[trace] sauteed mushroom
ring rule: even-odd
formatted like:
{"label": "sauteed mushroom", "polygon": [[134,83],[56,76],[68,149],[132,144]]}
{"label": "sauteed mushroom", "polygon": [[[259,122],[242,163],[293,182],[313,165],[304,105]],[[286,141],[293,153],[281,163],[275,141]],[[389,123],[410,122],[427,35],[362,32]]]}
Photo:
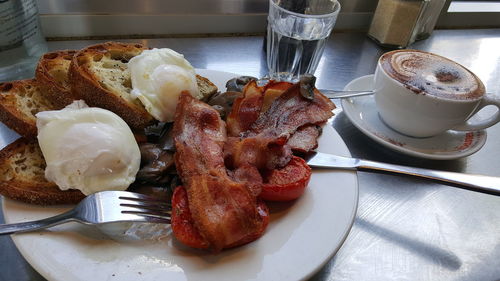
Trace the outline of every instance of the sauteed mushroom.
{"label": "sauteed mushroom", "polygon": [[253,80],[258,80],[257,78],[250,76],[238,76],[240,77],[236,77],[230,80],[226,83],[226,90],[229,92],[233,91],[234,92],[243,92],[243,89],[246,84]]}
{"label": "sauteed mushroom", "polygon": [[155,143],[151,142],[140,144],[141,158],[142,166],[136,176],[136,181],[144,183],[154,183],[162,185],[171,182],[171,174],[175,174],[174,152],[175,150],[171,133],[171,124],[164,124],[160,131],[158,128],[152,128],[150,131],[149,139],[156,139]]}
{"label": "sauteed mushroom", "polygon": [[232,91],[228,91],[223,93],[218,93],[211,98],[208,102],[208,104],[218,111],[222,119],[225,120],[227,116],[231,110],[234,102],[236,98],[241,97],[243,94],[240,92]]}

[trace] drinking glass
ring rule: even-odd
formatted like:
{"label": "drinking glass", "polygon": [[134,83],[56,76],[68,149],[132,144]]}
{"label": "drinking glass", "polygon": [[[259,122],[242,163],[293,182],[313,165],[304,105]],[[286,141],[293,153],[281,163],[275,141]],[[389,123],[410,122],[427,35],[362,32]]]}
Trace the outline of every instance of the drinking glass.
{"label": "drinking glass", "polygon": [[35,68],[39,58],[43,53],[47,52],[47,47],[46,42],[41,30],[37,5],[35,0],[0,0],[0,82],[18,79],[30,78],[34,76]]}
{"label": "drinking glass", "polygon": [[298,81],[299,75],[307,73],[314,74],[322,55],[328,38],[336,21],[340,8],[340,4],[335,0],[269,0],[269,9],[267,33],[267,62],[269,70],[269,78],[282,81]]}

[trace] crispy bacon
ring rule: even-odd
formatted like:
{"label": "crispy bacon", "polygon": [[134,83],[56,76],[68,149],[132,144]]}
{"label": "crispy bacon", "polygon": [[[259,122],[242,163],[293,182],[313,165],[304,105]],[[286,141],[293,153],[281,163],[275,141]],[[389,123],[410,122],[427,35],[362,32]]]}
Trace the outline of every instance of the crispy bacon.
{"label": "crispy bacon", "polygon": [[311,100],[304,98],[300,93],[299,83],[296,83],[274,100],[267,111],[261,114],[257,120],[251,126],[249,132],[249,136],[258,135],[264,135],[268,137],[273,137],[277,138],[284,137],[288,139],[297,129],[305,125],[312,124],[318,124],[323,123],[333,116],[332,110],[336,107],[331,101],[317,90],[314,91],[314,98]]}
{"label": "crispy bacon", "polygon": [[318,145],[318,138],[321,134],[322,130],[320,126],[314,125],[305,125],[305,126],[298,128],[289,139],[287,143],[291,148],[293,152],[304,153],[314,150]]}
{"label": "crispy bacon", "polygon": [[258,169],[273,169],[277,166],[284,166],[291,158],[291,152],[288,147],[285,146],[287,140],[283,138],[274,139],[262,137],[255,137],[243,138],[229,137],[224,147],[224,153],[226,161],[226,165],[230,168],[235,168],[244,165],[249,165],[254,166]]}
{"label": "crispy bacon", "polygon": [[[299,83],[294,84],[287,82],[279,82],[271,81],[263,87],[259,87],[255,81],[251,81],[244,89],[244,95],[235,101],[233,108],[227,119],[228,136],[238,137],[243,133],[247,133],[247,137],[263,133],[267,136],[274,137],[284,137],[288,139],[297,129],[305,125],[321,124],[333,115],[332,110],[336,107],[331,101],[317,90],[314,91],[314,98],[311,100],[304,98],[300,93],[300,87]],[[312,130],[308,130],[307,133],[312,133]]]}
{"label": "crispy bacon", "polygon": [[228,136],[237,136],[241,133],[248,130],[252,124],[256,121],[259,116],[263,102],[263,89],[257,86],[256,81],[251,81],[245,86],[244,91],[245,95],[236,99],[234,103],[231,111],[227,118]]}
{"label": "crispy bacon", "polygon": [[[283,92],[279,95],[273,94],[271,102],[264,100],[267,110],[262,112],[246,132],[240,132],[241,138],[230,137],[224,147],[225,161],[236,171],[245,165],[245,171],[249,171],[246,166],[253,166],[260,170],[280,168],[285,166],[291,158],[291,146],[298,151],[306,152],[316,147],[319,131],[314,128],[315,124],[325,123],[333,114],[332,110],[335,106],[331,101],[316,90],[313,100],[306,99],[300,94],[299,83],[291,85],[282,82],[273,84],[278,88],[268,87],[265,93],[271,92]],[[292,139],[291,145],[287,145],[288,140],[294,133],[298,135]],[[245,91],[243,99],[248,95]],[[253,89],[246,86],[246,90]],[[241,110],[236,107],[236,111]],[[251,95],[256,94],[252,91]]]}
{"label": "crispy bacon", "polygon": [[230,177],[237,182],[245,183],[247,189],[251,192],[252,195],[257,196],[261,193],[263,180],[259,170],[255,166],[247,164],[242,164],[235,169],[230,172]]}
{"label": "crispy bacon", "polygon": [[238,136],[243,132],[247,131],[263,112],[267,111],[276,98],[280,96],[284,92],[294,84],[287,82],[278,82],[270,80],[265,86],[259,87],[256,81],[249,82],[244,88],[244,95],[235,100],[230,114],[227,119],[228,136]]}
{"label": "crispy bacon", "polygon": [[292,86],[293,84],[289,82],[280,82],[272,81],[272,79],[269,83],[264,86],[264,98],[261,113],[266,112],[277,97],[278,97],[284,92]]}
{"label": "crispy bacon", "polygon": [[[255,82],[250,82],[245,88],[243,97],[237,99],[227,120],[227,134],[225,124],[220,118],[216,110],[184,93],[180,97],[176,112],[173,132],[176,150],[175,159],[177,170],[182,180],[186,193],[189,210],[189,230],[179,234],[179,238],[199,237],[191,244],[204,248],[205,242],[215,251],[253,241],[262,235],[267,225],[268,211],[264,204],[257,199],[264,182],[262,172],[286,166],[292,157],[292,149],[307,151],[317,146],[317,138],[321,132],[316,126],[327,121],[333,114],[334,104],[315,89],[313,100],[303,97],[300,93],[299,84],[292,84],[284,82],[272,82],[263,87],[258,87]],[[175,236],[177,228],[173,228]]]}
{"label": "crispy bacon", "polygon": [[242,183],[234,181],[229,177],[224,164],[223,151],[223,146],[226,140],[225,125],[215,110],[206,104],[193,98],[188,93],[183,93],[179,99],[176,112],[173,132],[176,149],[175,159],[177,169],[187,193],[189,208],[196,228],[214,251],[219,251],[224,248],[248,242],[259,237],[265,227],[263,217],[260,213],[262,209],[258,208],[256,196]]}

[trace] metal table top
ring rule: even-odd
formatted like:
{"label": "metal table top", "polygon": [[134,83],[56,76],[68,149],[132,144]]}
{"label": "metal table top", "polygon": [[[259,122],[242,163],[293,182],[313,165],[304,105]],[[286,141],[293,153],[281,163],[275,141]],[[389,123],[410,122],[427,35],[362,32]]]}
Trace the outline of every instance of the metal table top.
{"label": "metal table top", "polygon": [[[500,197],[477,193],[415,178],[359,172],[359,204],[357,216],[349,236],[335,257],[321,270],[311,280],[500,280]],[[392,151],[371,140],[352,125],[341,109],[339,100],[333,124],[355,157],[413,166],[494,176],[500,176],[500,124],[487,129],[488,139],[483,148],[471,156],[455,160],[440,161],[415,158]],[[267,72],[261,36],[244,37],[179,38],[134,40],[142,42],[152,47],[168,47],[183,53],[195,67],[259,76],[263,76]],[[415,43],[411,48],[434,52],[457,61],[477,74],[483,81],[489,92],[500,93],[500,51],[500,29],[482,30],[436,30],[429,39]],[[354,78],[373,73],[378,58],[385,50],[376,45],[362,33],[334,33],[330,38],[317,72],[317,88],[341,89]],[[0,280],[44,280],[27,263],[18,252],[9,237],[0,237]],[[48,43],[51,50],[80,48],[98,41],[57,41]]]}

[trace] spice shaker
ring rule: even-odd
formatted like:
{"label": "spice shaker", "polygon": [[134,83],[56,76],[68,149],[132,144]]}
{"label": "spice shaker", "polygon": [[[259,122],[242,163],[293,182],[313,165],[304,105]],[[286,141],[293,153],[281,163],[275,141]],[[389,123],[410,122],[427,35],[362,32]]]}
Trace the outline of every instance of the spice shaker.
{"label": "spice shaker", "polygon": [[413,41],[416,41],[428,38],[431,34],[435,26],[443,8],[445,4],[446,0],[430,0],[423,11],[418,20],[414,29],[414,35]]}
{"label": "spice shaker", "polygon": [[37,5],[35,0],[0,0],[0,82],[33,77],[35,66],[40,56],[47,51],[46,41],[41,31]]}
{"label": "spice shaker", "polygon": [[416,37],[416,29],[418,21],[422,16],[430,0],[379,0],[378,4],[376,9],[368,32],[368,36],[373,39],[379,44],[386,47],[395,48],[404,48],[415,41]]}

